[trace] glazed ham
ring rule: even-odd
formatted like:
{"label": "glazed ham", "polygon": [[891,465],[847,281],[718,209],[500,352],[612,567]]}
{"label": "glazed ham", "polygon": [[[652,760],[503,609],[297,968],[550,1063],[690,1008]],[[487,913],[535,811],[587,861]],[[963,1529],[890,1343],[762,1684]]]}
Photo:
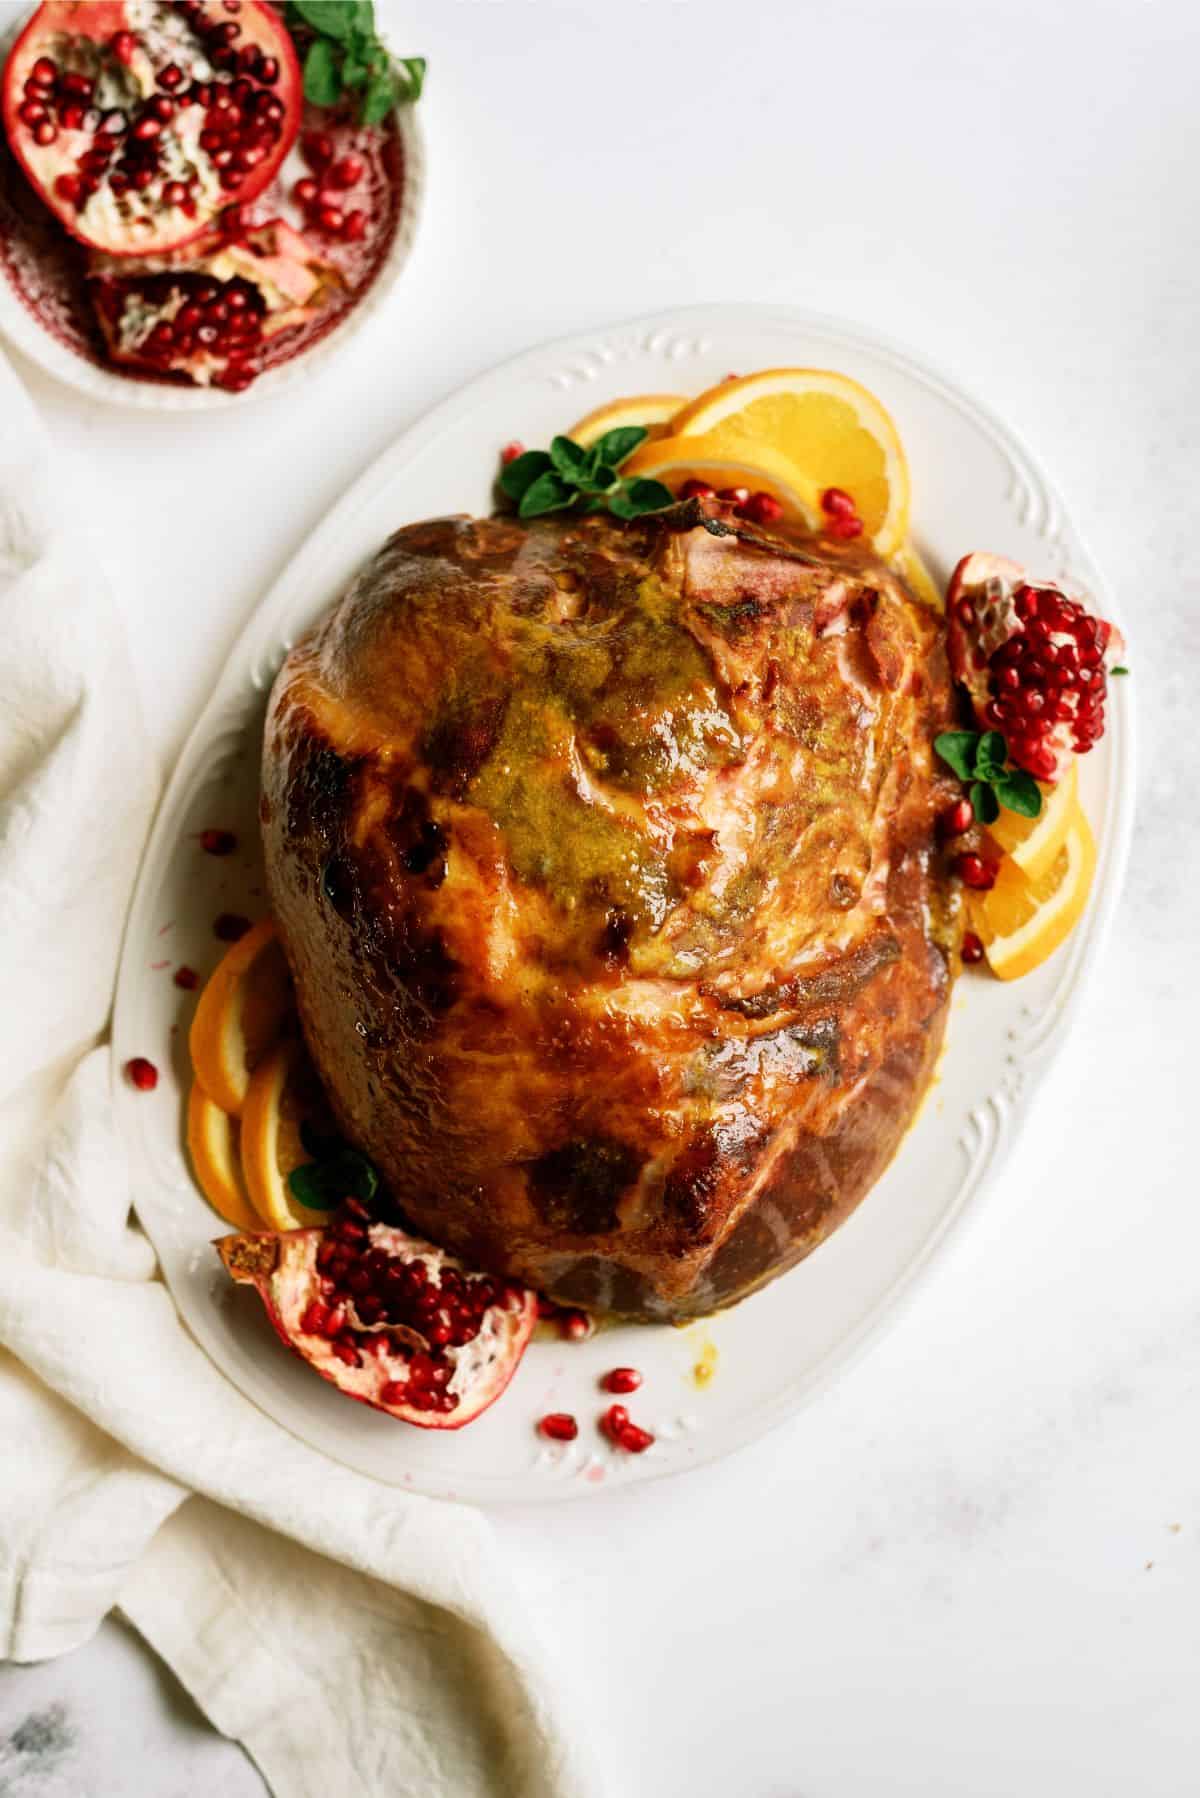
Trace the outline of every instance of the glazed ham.
{"label": "glazed ham", "polygon": [[940,618],[913,600],[894,574],[855,547],[749,529],[714,502],[691,502],[645,520],[444,518],[401,529],[288,659],[272,692],[265,737],[262,812],[271,899],[295,978],[305,1035],[345,1134],[374,1159],[411,1226],[467,1260],[533,1285],[564,1303],[646,1319],[684,1319],[732,1302],[807,1255],[861,1199],[896,1150],[929,1079],[943,1034],[956,930],[935,818],[951,796],[931,748],[954,714]]}

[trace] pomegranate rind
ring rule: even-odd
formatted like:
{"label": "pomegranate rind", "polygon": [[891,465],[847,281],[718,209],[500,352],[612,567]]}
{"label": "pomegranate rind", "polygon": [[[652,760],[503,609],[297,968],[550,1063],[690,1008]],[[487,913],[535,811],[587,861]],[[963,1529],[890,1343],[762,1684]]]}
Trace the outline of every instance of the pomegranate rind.
{"label": "pomegranate rind", "polygon": [[[464,1346],[437,1351],[455,1368],[447,1389],[460,1398],[455,1410],[441,1414],[381,1399],[382,1389],[406,1380],[409,1356],[399,1352],[363,1353],[358,1367],[336,1358],[329,1338],[306,1331],[301,1322],[310,1305],[323,1296],[316,1252],[328,1233],[318,1228],[252,1236],[226,1236],[214,1244],[233,1280],[255,1286],[280,1339],[322,1377],[348,1396],[418,1428],[455,1431],[472,1422],[496,1402],[509,1385],[529,1343],[537,1321],[537,1294],[525,1288],[518,1304],[496,1303],[484,1313],[484,1328]],[[391,1226],[370,1224],[367,1245],[426,1264],[440,1286],[441,1274],[450,1268],[469,1278],[473,1270],[435,1246]],[[415,1331],[386,1323],[372,1327],[354,1323],[355,1341],[383,1335],[395,1336],[400,1346],[412,1348]]]}
{"label": "pomegranate rind", "polygon": [[[55,192],[55,179],[72,170],[97,133],[61,127],[54,144],[40,147],[18,117],[26,83],[38,57],[58,51],[64,38],[107,45],[118,31],[139,35],[127,0],[43,0],[12,46],[0,82],[0,111],[8,144],[34,190],[71,237],[116,257],[161,253],[187,245],[209,229],[213,220],[227,205],[248,203],[265,189],[279,170],[298,134],[302,109],[302,75],[294,44],[280,15],[264,0],[244,0],[236,19],[241,28],[239,47],[255,44],[279,63],[279,76],[271,89],[284,104],[283,128],[277,145],[228,192],[215,183],[190,216],[179,206],[164,206],[156,231],[129,240],[110,218],[107,231],[98,221],[89,226],[72,201]],[[158,91],[154,67],[140,46],[124,73],[143,101]],[[205,0],[213,24],[226,19],[213,0]]]}

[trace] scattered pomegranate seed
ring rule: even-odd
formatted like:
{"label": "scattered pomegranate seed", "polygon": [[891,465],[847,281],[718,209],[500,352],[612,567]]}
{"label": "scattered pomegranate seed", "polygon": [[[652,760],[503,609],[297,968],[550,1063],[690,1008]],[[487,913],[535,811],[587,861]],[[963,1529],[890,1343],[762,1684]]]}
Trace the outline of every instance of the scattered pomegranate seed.
{"label": "scattered pomegranate seed", "polygon": [[562,1312],[560,1323],[560,1334],[568,1340],[581,1341],[590,1337],[594,1329],[593,1321],[588,1314],[578,1309],[569,1309]]}
{"label": "scattered pomegranate seed", "polygon": [[997,871],[995,866],[984,861],[978,854],[966,853],[958,857],[955,864],[956,870],[966,885],[977,890],[989,890],[995,883]]}
{"label": "scattered pomegranate seed", "polygon": [[539,1433],[552,1440],[565,1442],[575,1440],[578,1434],[578,1425],[575,1417],[567,1413],[550,1413],[541,1418],[538,1425]]}
{"label": "scattered pomegranate seed", "polygon": [[202,831],[199,838],[202,849],[207,853],[216,856],[225,856],[231,854],[237,847],[237,836],[228,829],[209,828]]}
{"label": "scattered pomegranate seed", "polygon": [[828,529],[830,535],[837,539],[848,540],[855,538],[862,534],[864,528],[861,520],[856,516],[837,515],[831,519]]}
{"label": "scattered pomegranate seed", "polygon": [[352,188],[361,181],[365,172],[365,164],[362,158],[352,153],[338,159],[329,170],[328,179],[335,188],[343,191]]}
{"label": "scattered pomegranate seed", "polygon": [[684,482],[680,490],[680,497],[685,499],[694,497],[701,498],[715,497],[715,489],[711,484],[694,478]]}
{"label": "scattered pomegranate seed", "polygon": [[611,1440],[616,1441],[619,1435],[620,1431],[628,1427],[630,1421],[627,1410],[619,1404],[613,1404],[603,1413],[600,1419],[600,1426],[602,1430]]}
{"label": "scattered pomegranate seed", "polygon": [[967,831],[975,821],[974,809],[969,799],[964,797],[950,807],[943,816],[942,823],[945,834],[949,836],[958,836]]}
{"label": "scattered pomegranate seed", "polygon": [[603,1377],[601,1384],[602,1388],[613,1393],[629,1394],[641,1386],[643,1377],[639,1371],[631,1367],[619,1367],[613,1369]]}
{"label": "scattered pomegranate seed", "polygon": [[618,1434],[616,1438],[618,1445],[627,1452],[636,1454],[643,1452],[654,1444],[655,1438],[651,1433],[629,1422]]}
{"label": "scattered pomegranate seed", "polygon": [[961,947],[961,958],[964,964],[971,965],[979,963],[984,958],[984,946],[980,938],[976,933],[967,931],[963,937]]}
{"label": "scattered pomegranate seed", "polygon": [[829,516],[857,517],[857,507],[852,497],[843,490],[831,486],[822,493],[820,501],[822,508]]}
{"label": "scattered pomegranate seed", "polygon": [[750,490],[743,486],[736,486],[718,491],[717,497],[731,504],[739,509],[745,507],[750,499]]}
{"label": "scattered pomegranate seed", "polygon": [[501,464],[507,466],[525,453],[525,447],[520,441],[514,440],[504,446],[500,452],[500,458]]}
{"label": "scattered pomegranate seed", "polygon": [[196,971],[187,965],[181,965],[175,972],[173,976],[173,983],[179,988],[186,991],[194,990],[199,984],[199,977]]}
{"label": "scattered pomegranate seed", "polygon": [[776,497],[764,491],[760,491],[753,494],[743,509],[747,518],[756,523],[767,525],[777,522],[783,515],[784,507]]}
{"label": "scattered pomegranate seed", "polygon": [[125,1072],[128,1079],[135,1088],[142,1091],[152,1091],[157,1087],[159,1077],[157,1068],[149,1059],[139,1056],[129,1059],[125,1065]]}
{"label": "scattered pomegranate seed", "polygon": [[251,929],[251,921],[243,915],[225,912],[218,915],[213,924],[214,935],[220,940],[231,943],[237,941]]}

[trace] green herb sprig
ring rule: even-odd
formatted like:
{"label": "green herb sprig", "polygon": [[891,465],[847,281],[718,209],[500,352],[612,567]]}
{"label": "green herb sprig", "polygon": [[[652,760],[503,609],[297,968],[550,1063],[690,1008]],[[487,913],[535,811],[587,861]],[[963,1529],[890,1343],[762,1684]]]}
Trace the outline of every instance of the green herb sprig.
{"label": "green herb sprig", "polygon": [[969,789],[969,797],[977,820],[985,825],[993,823],[999,815],[1001,806],[1027,818],[1038,818],[1042,808],[1042,794],[1033,776],[1024,770],[1008,765],[1008,747],[1002,732],[953,731],[941,733],[934,741],[935,751]]}
{"label": "green herb sprig", "polygon": [[394,63],[376,33],[373,0],[287,0],[288,25],[302,24],[317,34],[307,48],[303,70],[305,99],[322,109],[336,106],[346,93],[358,93],[358,121],[365,126],[380,123],[395,104],[420,98],[427,66],[424,57],[403,58]]}
{"label": "green herb sprig", "polygon": [[350,1196],[369,1204],[376,1194],[379,1186],[378,1173],[371,1161],[339,1138],[320,1134],[306,1122],[301,1128],[301,1144],[314,1159],[295,1167],[288,1173],[288,1185],[293,1197],[308,1208],[325,1211],[335,1208]]}
{"label": "green herb sprig", "polygon": [[575,509],[592,512],[606,510],[619,518],[630,519],[674,505],[674,496],[664,484],[655,480],[621,477],[618,470],[649,435],[644,427],[627,425],[609,430],[587,449],[565,436],[555,436],[548,451],[528,450],[503,468],[498,482],[503,492],[518,505],[519,516],[526,518]]}

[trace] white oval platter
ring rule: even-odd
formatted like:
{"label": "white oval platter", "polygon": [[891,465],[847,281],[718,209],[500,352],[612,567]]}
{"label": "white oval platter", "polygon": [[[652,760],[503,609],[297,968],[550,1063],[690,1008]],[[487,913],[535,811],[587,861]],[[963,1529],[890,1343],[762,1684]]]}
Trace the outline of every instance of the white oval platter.
{"label": "white oval platter", "polygon": [[[264,910],[256,821],[259,735],[266,696],[284,654],[395,527],[432,514],[488,510],[499,447],[513,437],[538,446],[608,397],[637,392],[698,392],[731,371],[783,365],[821,365],[846,371],[877,392],[897,420],[913,466],[915,539],[940,580],[965,550],[988,547],[1089,592],[1105,617],[1114,610],[1053,489],[1012,433],[943,377],[873,334],[796,311],[749,306],[691,308],[594,331],[533,350],[475,381],[408,430],[340,500],[257,608],[184,750],[159,808],[129,919],[116,992],[113,1097],[131,1153],[136,1207],[184,1321],[224,1373],[270,1416],[333,1459],[395,1486],[478,1502],[561,1500],[697,1467],[759,1436],[792,1415],[879,1332],[1000,1170],[1100,953],[1128,850],[1133,790],[1133,724],[1127,682],[1115,682],[1107,738],[1082,764],[1082,791],[1100,851],[1090,908],[1069,942],[1037,973],[1011,987],[987,978],[964,977],[956,992],[940,1079],[891,1167],[844,1227],[799,1267],[740,1306],[692,1329],[609,1326],[581,1345],[536,1339],[503,1400],[463,1433],[420,1432],[345,1400],[278,1343],[252,1293],[230,1286],[210,1245],[222,1227],[193,1185],[182,1144],[187,1028],[195,996],[176,989],[171,972],[183,962],[206,974],[220,954],[212,923],[218,912]],[[601,1372],[622,1362],[638,1365],[646,1379],[630,1410],[658,1439],[640,1458],[610,1449],[596,1430]],[[546,1444],[534,1425],[546,1410],[570,1410],[581,1420],[577,1442]],[[133,1091],[119,1072],[133,1054],[150,1055],[164,1072],[154,1094]],[[203,854],[196,835],[210,825],[235,829],[240,850],[225,860]],[[716,1375],[698,1387],[692,1370],[707,1348]]]}

